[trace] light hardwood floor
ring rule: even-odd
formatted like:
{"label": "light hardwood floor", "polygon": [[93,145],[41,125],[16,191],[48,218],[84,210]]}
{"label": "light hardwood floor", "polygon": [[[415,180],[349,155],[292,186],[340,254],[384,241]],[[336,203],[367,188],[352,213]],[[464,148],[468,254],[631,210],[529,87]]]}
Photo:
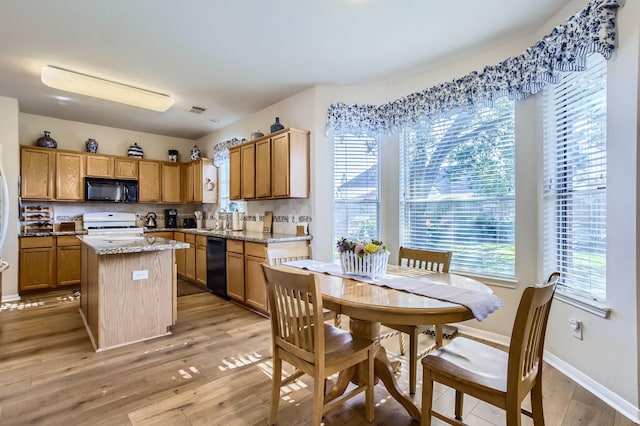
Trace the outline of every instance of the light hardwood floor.
{"label": "light hardwood floor", "polygon": [[[4,303],[0,315],[0,425],[40,424],[47,425],[265,425],[270,395],[271,362],[268,320],[208,293],[179,297],[178,320],[173,335],[98,353],[94,352],[78,312],[79,302],[67,291],[25,298],[22,302]],[[622,426],[634,424],[552,368],[544,365],[544,405],[547,425],[574,425]],[[278,425],[305,425],[311,409],[310,378],[304,378],[283,390]],[[415,425],[400,405],[390,398],[381,384],[375,390],[375,425]],[[465,422],[474,425],[504,425],[501,411],[467,397],[465,401]],[[325,425],[364,425],[364,395],[325,417]],[[453,392],[440,386],[435,406],[453,408]],[[408,389],[405,363],[398,379],[403,389]],[[393,357],[396,338],[384,343]],[[420,400],[420,378],[415,399]],[[524,417],[523,425],[533,424]]]}

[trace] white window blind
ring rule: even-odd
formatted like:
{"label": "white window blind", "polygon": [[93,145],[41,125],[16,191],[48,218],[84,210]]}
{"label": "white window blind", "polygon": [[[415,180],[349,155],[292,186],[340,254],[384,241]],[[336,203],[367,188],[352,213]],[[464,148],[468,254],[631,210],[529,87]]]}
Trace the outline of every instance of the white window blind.
{"label": "white window blind", "polygon": [[347,237],[361,239],[379,239],[379,138],[349,135],[341,135],[334,137],[334,241],[341,237]]}
{"label": "white window blind", "polygon": [[606,297],[606,197],[607,175],[606,105],[606,61],[600,54],[594,54],[588,57],[586,71],[566,73],[559,84],[546,88],[544,92],[545,103],[544,116],[545,139],[544,148],[544,270],[547,274],[556,270],[561,272],[560,289],[594,300],[604,302]]}
{"label": "white window blind", "polygon": [[475,111],[461,113],[403,133],[401,147],[401,184],[400,229],[402,246],[423,249],[453,251],[451,270],[481,275],[508,278],[515,276],[514,221],[515,217],[514,154],[514,103],[506,98],[495,100],[493,107],[478,106]]}

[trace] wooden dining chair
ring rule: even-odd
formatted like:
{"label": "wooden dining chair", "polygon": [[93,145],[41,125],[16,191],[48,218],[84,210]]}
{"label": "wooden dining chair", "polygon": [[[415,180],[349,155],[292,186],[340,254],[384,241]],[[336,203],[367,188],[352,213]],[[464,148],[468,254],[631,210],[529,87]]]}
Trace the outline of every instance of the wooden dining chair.
{"label": "wooden dining chair", "polygon": [[[356,338],[349,332],[325,323],[317,313],[322,311],[322,295],[315,274],[291,272],[275,269],[262,264],[266,284],[271,316],[271,326],[273,358],[273,383],[271,408],[268,420],[269,425],[275,424],[280,397],[280,388],[306,373],[314,377],[312,414],[311,425],[320,425],[323,414],[364,391],[366,404],[365,413],[366,420],[370,422],[374,420],[374,402],[373,397],[374,375],[374,358],[377,347],[371,339]],[[366,376],[366,383],[357,386],[340,397],[324,404],[324,379],[340,371],[357,366],[362,363],[366,364],[361,368],[362,376]],[[298,370],[282,381],[282,360],[292,365]]]}
{"label": "wooden dining chair", "polygon": [[[398,265],[428,270],[428,271],[448,273],[452,255],[452,251],[442,252],[400,247],[398,261]],[[412,395],[416,392],[417,374],[418,361],[427,354],[432,347],[419,354],[418,351],[418,336],[422,333],[430,330],[431,325],[406,325],[384,324],[383,325],[395,330],[399,336],[400,351],[401,355],[405,355],[405,347],[404,334],[409,334],[409,390]],[[442,346],[442,325],[435,325],[436,348]],[[392,337],[388,333],[382,336],[382,338]]]}
{"label": "wooden dining chair", "polygon": [[[422,361],[423,369],[422,408],[421,426],[430,426],[432,416],[453,425],[461,425],[464,393],[506,410],[506,425],[511,426],[521,425],[521,413],[532,417],[536,426],[544,425],[542,397],[542,358],[547,321],[554,293],[560,274],[555,271],[543,286],[526,288],[521,298],[513,326],[508,353],[492,346],[462,337],[455,338],[447,345],[426,356]],[[432,405],[434,380],[455,389],[455,418],[451,418],[433,410]],[[531,412],[521,408],[522,400],[531,393]]]}
{"label": "wooden dining chair", "polygon": [[[279,265],[286,262],[298,260],[311,259],[310,246],[306,245],[295,245],[297,246],[285,247],[265,247],[265,256],[267,261],[267,265],[272,266]],[[333,319],[336,327],[341,327],[341,315],[328,309],[324,308],[323,315],[325,321]]]}

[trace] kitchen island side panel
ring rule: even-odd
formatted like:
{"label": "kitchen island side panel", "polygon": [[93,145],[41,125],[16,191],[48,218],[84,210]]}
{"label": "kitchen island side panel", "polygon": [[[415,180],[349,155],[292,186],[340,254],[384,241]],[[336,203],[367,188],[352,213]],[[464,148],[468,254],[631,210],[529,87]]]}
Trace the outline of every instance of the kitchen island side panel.
{"label": "kitchen island side panel", "polygon": [[[99,256],[98,279],[100,286],[98,345],[99,349],[113,347],[168,334],[173,322],[173,284],[175,280],[172,276],[174,268],[173,249],[140,253],[105,255]],[[133,279],[134,272],[149,275],[144,279]]]}

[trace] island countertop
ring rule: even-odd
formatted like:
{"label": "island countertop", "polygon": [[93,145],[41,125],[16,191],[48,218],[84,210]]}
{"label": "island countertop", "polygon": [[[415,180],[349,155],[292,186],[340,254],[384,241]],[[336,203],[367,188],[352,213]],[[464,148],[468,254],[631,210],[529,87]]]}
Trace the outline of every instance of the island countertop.
{"label": "island countertop", "polygon": [[159,251],[189,248],[189,243],[166,239],[154,236],[131,237],[113,236],[99,236],[77,235],[78,239],[85,243],[93,249],[97,255],[104,255],[121,254]]}

